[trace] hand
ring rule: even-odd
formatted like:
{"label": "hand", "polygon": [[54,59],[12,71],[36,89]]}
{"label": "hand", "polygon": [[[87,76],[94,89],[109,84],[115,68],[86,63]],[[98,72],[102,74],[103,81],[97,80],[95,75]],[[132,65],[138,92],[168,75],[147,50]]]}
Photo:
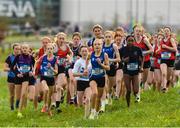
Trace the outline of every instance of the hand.
{"label": "hand", "polygon": [[50,62],[49,64],[48,62],[47,67],[50,68],[51,66]]}
{"label": "hand", "polygon": [[84,70],[83,75],[84,76],[88,76],[88,70]]}
{"label": "hand", "polygon": [[20,73],[16,75],[21,78],[22,77],[23,77],[22,73]]}
{"label": "hand", "polygon": [[29,76],[33,76],[33,72],[29,72]]}
{"label": "hand", "polygon": [[96,60],[99,65],[101,65],[101,60],[102,59],[98,58]]}
{"label": "hand", "polygon": [[115,66],[116,70],[119,66],[119,63],[116,63]]}
{"label": "hand", "polygon": [[142,73],[143,72],[143,68],[140,68],[140,73]]}
{"label": "hand", "polygon": [[129,62],[129,57],[125,57],[127,58],[123,58],[123,61],[127,63]]}
{"label": "hand", "polygon": [[167,46],[163,44],[162,43],[162,48],[167,48]]}
{"label": "hand", "polygon": [[77,56],[77,60],[81,58],[80,56]]}

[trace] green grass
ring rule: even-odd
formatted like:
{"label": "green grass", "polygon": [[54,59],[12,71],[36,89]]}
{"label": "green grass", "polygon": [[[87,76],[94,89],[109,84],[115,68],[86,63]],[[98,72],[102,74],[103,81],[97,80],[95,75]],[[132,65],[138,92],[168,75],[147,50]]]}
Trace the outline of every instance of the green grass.
{"label": "green grass", "polygon": [[4,42],[9,43],[19,43],[23,41],[30,42],[39,40],[36,38],[36,36],[31,35],[27,37],[24,35],[17,35],[15,36],[7,36],[4,41]]}
{"label": "green grass", "polygon": [[[40,112],[41,106],[38,111],[34,111],[33,108],[32,103],[30,103],[26,110],[23,111],[24,117],[25,118],[19,119],[16,117],[17,111],[13,112],[9,110],[8,96],[8,92],[6,82],[6,78],[0,78],[0,126],[3,127],[3,126],[10,127],[14,126],[18,127],[22,126],[31,127],[35,126],[37,127],[54,126],[58,127],[62,126],[75,127],[90,127],[99,126],[103,127],[126,126],[124,127],[130,126],[134,126],[151,127],[155,126],[156,127],[169,127],[180,126],[180,93],[179,95],[180,88],[175,88],[171,89],[168,93],[164,94],[151,91],[144,92],[141,96],[142,100],[139,104],[134,103],[134,96],[131,97],[131,107],[127,108],[125,100],[113,101],[113,105],[107,107],[107,112],[99,116],[99,119],[95,120],[84,120],[83,117],[84,111],[82,108],[78,108],[64,104],[63,104],[62,108],[63,112],[55,115],[50,119],[47,114],[43,114]],[[42,104],[39,105],[42,106]]]}

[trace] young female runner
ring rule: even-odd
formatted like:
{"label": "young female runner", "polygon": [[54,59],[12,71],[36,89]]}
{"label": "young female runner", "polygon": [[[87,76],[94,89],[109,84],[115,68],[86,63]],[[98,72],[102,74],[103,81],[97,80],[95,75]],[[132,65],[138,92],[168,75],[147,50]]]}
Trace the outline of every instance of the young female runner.
{"label": "young female runner", "polygon": [[108,55],[102,51],[103,40],[101,39],[96,39],[93,44],[94,53],[93,51],[90,58],[91,62],[92,68],[90,79],[90,86],[92,90],[92,98],[91,109],[91,113],[89,117],[90,119],[94,119],[96,118],[98,114],[96,113],[99,111],[100,105],[100,101],[104,90],[105,82],[105,70],[110,70]]}
{"label": "young female runner", "polygon": [[73,74],[76,78],[77,76],[77,93],[78,105],[81,106],[82,106],[84,101],[85,105],[85,116],[83,117],[87,118],[89,116],[90,108],[91,91],[91,88],[89,86],[89,77],[90,67],[90,63],[87,59],[88,53],[88,47],[86,46],[81,46],[80,49],[80,53],[82,57],[76,61],[73,69]]}
{"label": "young female runner", "polygon": [[[8,56],[5,61],[5,64],[4,71],[8,72],[7,82],[8,82],[9,95],[10,97],[9,96],[10,102],[10,106],[11,110],[14,110],[14,106],[15,90],[15,75],[13,71],[12,72],[13,67],[12,69],[12,64],[16,56],[20,54],[20,44],[16,43],[14,44],[13,45],[13,53]],[[17,105],[18,101],[19,103],[20,97],[16,97],[16,108],[18,108],[18,103]]]}

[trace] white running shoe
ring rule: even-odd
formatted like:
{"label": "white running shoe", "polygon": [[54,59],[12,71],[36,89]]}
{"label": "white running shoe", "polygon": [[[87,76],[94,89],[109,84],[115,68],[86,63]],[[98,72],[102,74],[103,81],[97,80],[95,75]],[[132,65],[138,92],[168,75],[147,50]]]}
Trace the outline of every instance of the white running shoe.
{"label": "white running shoe", "polygon": [[105,111],[105,105],[101,105],[101,107],[99,111],[99,113],[104,113]]}
{"label": "white running shoe", "polygon": [[95,115],[96,111],[95,110],[91,110],[91,114],[90,112],[89,118],[90,120],[94,120],[95,119]]}
{"label": "white running shoe", "polygon": [[138,94],[140,93],[136,94],[135,98],[135,102],[140,102],[140,94]]}
{"label": "white running shoe", "polygon": [[108,99],[108,104],[111,105],[112,105],[112,98],[110,96]]}

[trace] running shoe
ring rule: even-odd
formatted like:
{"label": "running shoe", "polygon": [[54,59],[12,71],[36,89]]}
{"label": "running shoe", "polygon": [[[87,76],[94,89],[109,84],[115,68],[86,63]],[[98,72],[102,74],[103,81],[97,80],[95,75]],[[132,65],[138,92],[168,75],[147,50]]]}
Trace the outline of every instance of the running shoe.
{"label": "running shoe", "polygon": [[99,111],[100,114],[105,112],[105,106],[103,105],[101,105],[101,107]]}
{"label": "running shoe", "polygon": [[21,112],[18,112],[17,117],[19,118],[23,118],[23,116]]}
{"label": "running shoe", "polygon": [[135,98],[135,102],[140,102],[140,94],[136,94]]}
{"label": "running shoe", "polygon": [[47,112],[47,107],[45,105],[41,110],[42,114],[43,113]]}
{"label": "running shoe", "polygon": [[89,118],[90,120],[94,120],[95,118],[95,113],[93,112],[91,112]]}

